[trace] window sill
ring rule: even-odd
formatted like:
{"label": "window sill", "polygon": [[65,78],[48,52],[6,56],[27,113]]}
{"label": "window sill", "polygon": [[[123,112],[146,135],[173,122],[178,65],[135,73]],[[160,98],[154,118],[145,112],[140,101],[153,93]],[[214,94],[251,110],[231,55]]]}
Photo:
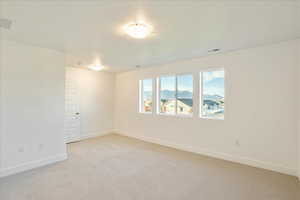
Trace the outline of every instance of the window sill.
{"label": "window sill", "polygon": [[178,114],[174,116],[185,118],[192,118],[193,116],[193,114]]}
{"label": "window sill", "polygon": [[203,117],[201,116],[198,118],[206,120],[211,120],[224,121],[224,118],[219,118],[207,117]]}
{"label": "window sill", "polygon": [[150,112],[139,112],[139,114],[152,115],[154,113]]}
{"label": "window sill", "polygon": [[191,114],[185,114],[187,115],[183,114],[172,114],[158,113],[157,115],[161,116],[165,116],[170,117],[168,116],[172,117],[187,118],[191,118],[194,116]]}

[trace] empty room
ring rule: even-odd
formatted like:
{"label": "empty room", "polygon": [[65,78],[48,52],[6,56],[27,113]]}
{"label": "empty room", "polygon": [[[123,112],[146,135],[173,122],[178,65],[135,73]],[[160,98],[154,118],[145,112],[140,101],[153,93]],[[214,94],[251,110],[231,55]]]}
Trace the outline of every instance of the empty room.
{"label": "empty room", "polygon": [[0,0],[0,200],[300,200],[300,1],[296,0]]}

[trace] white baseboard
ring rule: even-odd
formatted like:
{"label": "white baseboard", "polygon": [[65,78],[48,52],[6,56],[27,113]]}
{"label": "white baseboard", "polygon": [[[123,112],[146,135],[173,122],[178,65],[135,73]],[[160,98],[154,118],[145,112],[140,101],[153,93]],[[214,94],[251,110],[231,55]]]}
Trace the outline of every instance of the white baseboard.
{"label": "white baseboard", "polygon": [[100,131],[94,132],[90,132],[86,134],[82,134],[80,137],[80,140],[83,140],[96,137],[102,136],[110,134],[114,132],[113,130],[109,130],[105,131]]}
{"label": "white baseboard", "polygon": [[79,136],[72,138],[65,138],[65,143],[68,143],[77,141],[81,141],[87,139],[93,138],[106,135],[110,134],[114,132],[114,130],[107,130],[105,131],[96,131],[85,133],[83,133]]}
{"label": "white baseboard", "polygon": [[67,159],[67,154],[58,154],[60,155],[51,156],[47,158],[38,160],[32,161],[25,163],[21,164],[17,166],[6,168],[0,169],[0,178],[3,177],[15,174],[29,170],[47,165],[52,164],[57,162],[62,161]]}
{"label": "white baseboard", "polygon": [[272,163],[256,160],[243,157],[239,157],[230,155],[225,153],[217,152],[213,152],[205,149],[201,149],[185,145],[172,143],[160,140],[161,139],[152,138],[143,136],[128,134],[125,133],[117,130],[115,130],[114,133],[134,138],[148,142],[157,144],[186,151],[195,153],[212,157],[220,159],[238,163],[243,164],[250,166],[269,170],[285,174],[294,176],[298,176],[298,174],[297,169],[290,168],[283,166],[277,165]]}
{"label": "white baseboard", "polygon": [[[0,169],[0,178],[3,177],[15,174],[29,170],[40,167],[50,164],[65,160],[67,159],[67,154],[61,154],[59,155],[53,156],[46,158],[34,161],[27,162],[17,166],[6,168]],[[79,140],[84,140],[90,138],[92,138],[109,134],[113,132],[113,130],[107,130],[109,131],[96,132],[92,132],[85,134],[81,135],[78,139]]]}

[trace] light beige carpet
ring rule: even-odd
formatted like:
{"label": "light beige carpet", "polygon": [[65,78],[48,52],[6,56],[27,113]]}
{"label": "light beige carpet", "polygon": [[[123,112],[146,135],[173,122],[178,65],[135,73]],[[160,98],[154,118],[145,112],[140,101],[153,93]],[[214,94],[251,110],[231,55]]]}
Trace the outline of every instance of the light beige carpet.
{"label": "light beige carpet", "polygon": [[300,186],[298,180],[294,177],[212,158],[164,147],[117,135],[110,135],[68,145],[70,159],[66,161],[12,176],[0,179],[0,200],[127,200],[300,200]]}

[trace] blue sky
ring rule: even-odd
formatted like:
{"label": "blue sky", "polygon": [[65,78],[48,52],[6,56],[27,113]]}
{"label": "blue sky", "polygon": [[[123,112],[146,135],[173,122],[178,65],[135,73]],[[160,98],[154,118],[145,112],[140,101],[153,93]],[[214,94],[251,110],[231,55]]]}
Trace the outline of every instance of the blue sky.
{"label": "blue sky", "polygon": [[188,91],[192,92],[193,90],[193,76],[191,75],[181,75],[183,76],[178,76],[178,90]]}
{"label": "blue sky", "polygon": [[145,79],[147,80],[143,80],[143,83],[144,91],[152,91],[152,79]]}
{"label": "blue sky", "polygon": [[[190,91],[191,93],[193,90],[193,79],[192,75],[181,75],[183,76],[178,76],[178,90]],[[161,90],[175,90],[175,78],[174,76],[170,76],[168,77],[162,77],[161,80]]]}
{"label": "blue sky", "polygon": [[219,95],[224,97],[224,71],[213,71],[211,72],[203,72],[203,91],[204,95]]}

